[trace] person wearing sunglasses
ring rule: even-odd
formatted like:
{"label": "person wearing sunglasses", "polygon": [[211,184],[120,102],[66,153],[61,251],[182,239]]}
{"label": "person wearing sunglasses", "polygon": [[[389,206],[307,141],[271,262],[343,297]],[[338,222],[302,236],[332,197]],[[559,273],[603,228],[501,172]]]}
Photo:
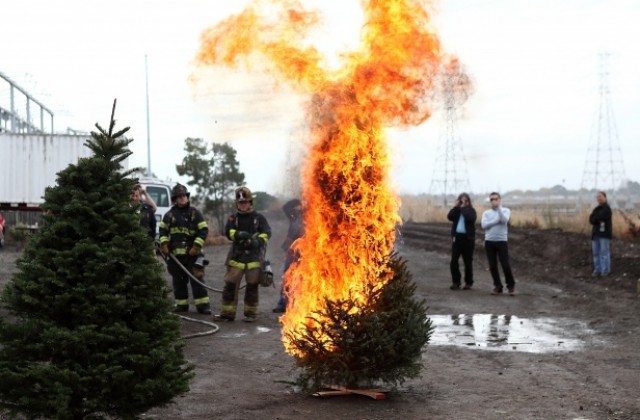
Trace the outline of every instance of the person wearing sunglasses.
{"label": "person wearing sunglasses", "polygon": [[503,284],[500,278],[498,267],[498,261],[499,261],[503,271],[508,292],[511,297],[515,294],[515,282],[509,262],[508,243],[508,225],[511,213],[510,209],[501,206],[501,195],[496,192],[492,192],[489,197],[490,203],[490,208],[482,213],[481,225],[485,232],[485,249],[494,286],[491,295],[499,295],[503,293]]}

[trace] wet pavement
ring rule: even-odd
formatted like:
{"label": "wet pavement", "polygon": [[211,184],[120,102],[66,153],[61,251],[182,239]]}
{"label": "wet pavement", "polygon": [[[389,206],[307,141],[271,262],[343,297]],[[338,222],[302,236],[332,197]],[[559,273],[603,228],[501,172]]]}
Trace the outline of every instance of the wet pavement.
{"label": "wet pavement", "polygon": [[[536,318],[527,318],[510,315],[480,314],[460,314],[456,315],[429,315],[430,319],[434,328],[429,345],[450,345],[483,350],[528,352],[529,353],[541,353],[571,351],[580,351],[585,345],[597,342],[596,332],[588,327],[586,322],[574,319],[542,317]],[[249,335],[264,334],[270,334],[281,335],[280,329],[261,326],[248,326],[242,323],[234,323],[236,328],[228,329],[217,334],[222,338],[241,338]]]}
{"label": "wet pavement", "polygon": [[544,317],[538,318],[525,318],[509,315],[479,314],[460,314],[458,315],[433,315],[429,316],[435,329],[430,340],[430,345],[451,345],[486,350],[540,353],[580,350],[586,343],[595,340],[595,331],[589,329],[586,323],[580,320]]}

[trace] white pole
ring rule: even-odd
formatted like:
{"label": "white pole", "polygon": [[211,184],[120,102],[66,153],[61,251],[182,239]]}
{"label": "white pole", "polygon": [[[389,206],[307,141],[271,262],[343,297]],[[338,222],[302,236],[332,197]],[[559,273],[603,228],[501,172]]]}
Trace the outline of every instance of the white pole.
{"label": "white pole", "polygon": [[147,136],[147,161],[148,159],[147,168],[147,176],[151,177],[152,172],[151,171],[150,135],[149,109],[149,96],[148,75],[147,56],[145,53],[145,72],[146,94],[146,114]]}

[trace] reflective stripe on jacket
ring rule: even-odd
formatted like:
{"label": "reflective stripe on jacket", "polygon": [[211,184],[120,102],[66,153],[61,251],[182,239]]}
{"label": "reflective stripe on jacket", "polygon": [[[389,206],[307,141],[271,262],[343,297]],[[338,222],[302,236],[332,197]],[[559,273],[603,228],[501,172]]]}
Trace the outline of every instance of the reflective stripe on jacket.
{"label": "reflective stripe on jacket", "polygon": [[160,244],[168,243],[169,248],[174,255],[178,256],[187,254],[189,249],[194,245],[202,247],[204,246],[208,232],[208,226],[201,213],[196,209],[188,205],[184,207],[179,207],[174,205],[164,216],[159,226],[159,238]]}
{"label": "reflective stripe on jacket", "polygon": [[[231,246],[227,260],[227,265],[233,266],[242,269],[259,268],[265,252],[266,246],[271,236],[271,229],[265,217],[261,214],[254,211],[246,213],[239,213],[229,216],[225,226],[225,233],[228,239],[234,241]],[[250,233],[252,237],[260,241],[260,248],[251,248],[249,245],[250,241],[242,243],[235,241],[235,234],[240,231],[245,231]]]}

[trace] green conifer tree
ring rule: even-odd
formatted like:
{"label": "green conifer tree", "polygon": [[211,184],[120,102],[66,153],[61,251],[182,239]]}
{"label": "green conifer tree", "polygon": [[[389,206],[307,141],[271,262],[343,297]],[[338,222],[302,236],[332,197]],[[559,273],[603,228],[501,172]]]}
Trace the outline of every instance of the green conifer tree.
{"label": "green conifer tree", "polygon": [[406,266],[406,262],[393,253],[386,262],[395,275],[381,288],[372,283],[363,292],[367,297],[367,305],[357,305],[353,298],[337,300],[327,299],[323,308],[309,317],[310,323],[302,336],[297,337],[285,332],[302,355],[296,357],[296,364],[303,369],[297,381],[306,390],[315,391],[327,385],[337,385],[349,388],[369,387],[381,383],[394,386],[401,384],[408,378],[416,377],[423,367],[421,356],[430,338],[433,329],[431,321],[427,316],[427,307],[425,301],[415,299],[416,284],[411,281],[411,275]]}
{"label": "green conifer tree", "polygon": [[18,270],[1,294],[0,302],[8,316],[0,321],[0,408],[13,415],[21,414],[29,418],[75,419],[112,417],[133,418],[153,407],[167,404],[176,396],[187,391],[193,368],[183,357],[184,344],[179,335],[179,319],[170,313],[171,303],[167,296],[167,286],[147,234],[140,228],[138,217],[129,204],[130,193],[137,180],[127,177],[136,170],[123,171],[121,163],[131,154],[127,147],[132,140],[123,136],[129,128],[113,133],[115,122],[112,116],[108,132],[98,125],[85,144],[94,152],[94,156],[82,159],[57,174],[57,185],[46,190],[42,229],[30,239],[18,261]]}

